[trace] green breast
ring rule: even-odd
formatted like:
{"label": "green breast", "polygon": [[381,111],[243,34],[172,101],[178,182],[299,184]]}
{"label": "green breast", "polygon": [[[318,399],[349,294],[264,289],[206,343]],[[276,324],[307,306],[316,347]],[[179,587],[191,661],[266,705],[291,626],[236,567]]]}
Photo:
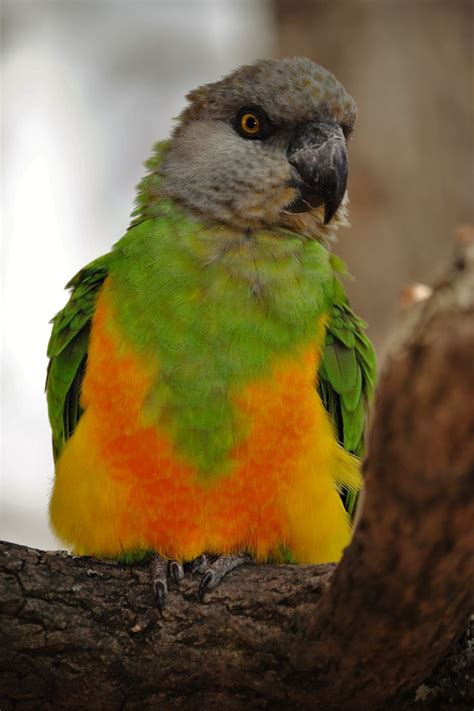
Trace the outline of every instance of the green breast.
{"label": "green breast", "polygon": [[207,477],[225,471],[229,451],[247,433],[249,424],[238,417],[230,396],[235,389],[271,372],[271,365],[279,355],[297,353],[316,337],[317,318],[327,311],[332,297],[333,275],[326,249],[319,243],[287,231],[240,233],[223,226],[210,227],[186,217],[172,202],[160,203],[160,217],[147,220],[129,230],[115,247],[110,272],[114,286],[119,324],[126,338],[141,354],[159,361],[159,377],[149,394],[144,414],[148,421],[168,430],[182,453]]}

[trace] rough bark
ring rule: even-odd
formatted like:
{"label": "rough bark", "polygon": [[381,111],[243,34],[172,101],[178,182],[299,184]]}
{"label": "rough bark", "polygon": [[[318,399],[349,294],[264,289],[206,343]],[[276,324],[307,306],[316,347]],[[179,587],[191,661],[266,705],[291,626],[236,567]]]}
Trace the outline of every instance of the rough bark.
{"label": "rough bark", "polygon": [[[379,386],[365,469],[367,486],[363,511],[351,544],[339,566],[246,566],[235,571],[200,605],[196,599],[197,582],[185,578],[179,591],[172,591],[162,618],[154,607],[147,569],[37,551],[12,544],[2,544],[0,688],[1,708],[42,709],[183,709],[306,708],[310,709],[443,708],[471,709],[474,701],[471,632],[466,633],[462,643],[448,658],[446,654],[466,627],[473,605],[474,567],[474,242],[466,236],[451,272],[436,286],[431,297],[412,310],[390,354]],[[429,673],[445,657],[441,665],[430,680]]]}

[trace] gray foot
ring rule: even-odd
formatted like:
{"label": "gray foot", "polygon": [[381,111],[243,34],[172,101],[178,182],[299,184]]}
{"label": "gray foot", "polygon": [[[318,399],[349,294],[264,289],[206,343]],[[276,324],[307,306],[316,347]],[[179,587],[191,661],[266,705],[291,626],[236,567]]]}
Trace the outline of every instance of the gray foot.
{"label": "gray foot", "polygon": [[165,604],[168,591],[168,574],[177,586],[184,576],[183,565],[175,561],[169,561],[156,554],[153,557],[150,563],[150,570],[154,595],[158,609],[162,613]]}
{"label": "gray foot", "polygon": [[243,554],[238,554],[227,556],[219,556],[213,563],[209,564],[205,555],[200,556],[193,562],[193,572],[197,572],[204,575],[200,583],[198,593],[198,599],[202,602],[207,591],[214,589],[218,586],[220,582],[229,572],[242,565],[251,562],[250,556]]}
{"label": "gray foot", "polygon": [[197,574],[203,575],[207,571],[211,564],[211,562],[205,554],[201,554],[192,562],[191,571],[191,576],[195,576]]}

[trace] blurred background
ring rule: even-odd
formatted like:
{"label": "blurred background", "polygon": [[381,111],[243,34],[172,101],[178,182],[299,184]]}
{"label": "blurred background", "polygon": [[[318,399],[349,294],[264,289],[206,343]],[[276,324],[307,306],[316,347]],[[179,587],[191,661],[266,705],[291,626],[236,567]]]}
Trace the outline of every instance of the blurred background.
{"label": "blurred background", "polygon": [[431,281],[438,268],[451,254],[455,227],[473,221],[474,170],[473,153],[473,2],[469,0],[6,0],[2,2],[2,383],[0,537],[41,548],[58,547],[48,527],[47,505],[53,474],[49,428],[43,391],[50,318],[65,304],[64,284],[81,266],[107,250],[125,231],[134,197],[134,187],[143,173],[142,163],[155,140],[167,136],[190,88],[219,78],[236,66],[264,56],[306,55],[331,70],[357,100],[360,116],[350,151],[351,229],[340,232],[336,251],[347,261],[356,280],[348,286],[355,309],[366,319],[380,355],[399,312],[400,292],[407,283]]}

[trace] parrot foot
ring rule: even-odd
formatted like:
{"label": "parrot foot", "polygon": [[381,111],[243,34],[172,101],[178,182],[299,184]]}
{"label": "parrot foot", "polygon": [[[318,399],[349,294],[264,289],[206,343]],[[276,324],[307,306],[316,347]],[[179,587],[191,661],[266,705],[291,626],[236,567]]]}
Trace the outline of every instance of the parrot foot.
{"label": "parrot foot", "polygon": [[193,577],[197,574],[203,575],[207,571],[211,564],[208,559],[205,553],[201,555],[194,559],[192,563],[191,572],[191,576]]}
{"label": "parrot foot", "polygon": [[246,563],[251,562],[251,557],[245,554],[235,554],[237,555],[219,556],[212,564],[208,564],[207,559],[205,555],[200,556],[193,562],[192,573],[197,572],[204,575],[200,583],[198,593],[198,597],[201,603],[207,591],[214,589],[218,586],[221,580],[232,570]]}
{"label": "parrot foot", "polygon": [[156,553],[152,559],[150,565],[150,569],[155,600],[160,613],[162,613],[164,608],[168,591],[168,574],[177,586],[184,577],[184,573],[182,564],[176,561],[169,561]]}

